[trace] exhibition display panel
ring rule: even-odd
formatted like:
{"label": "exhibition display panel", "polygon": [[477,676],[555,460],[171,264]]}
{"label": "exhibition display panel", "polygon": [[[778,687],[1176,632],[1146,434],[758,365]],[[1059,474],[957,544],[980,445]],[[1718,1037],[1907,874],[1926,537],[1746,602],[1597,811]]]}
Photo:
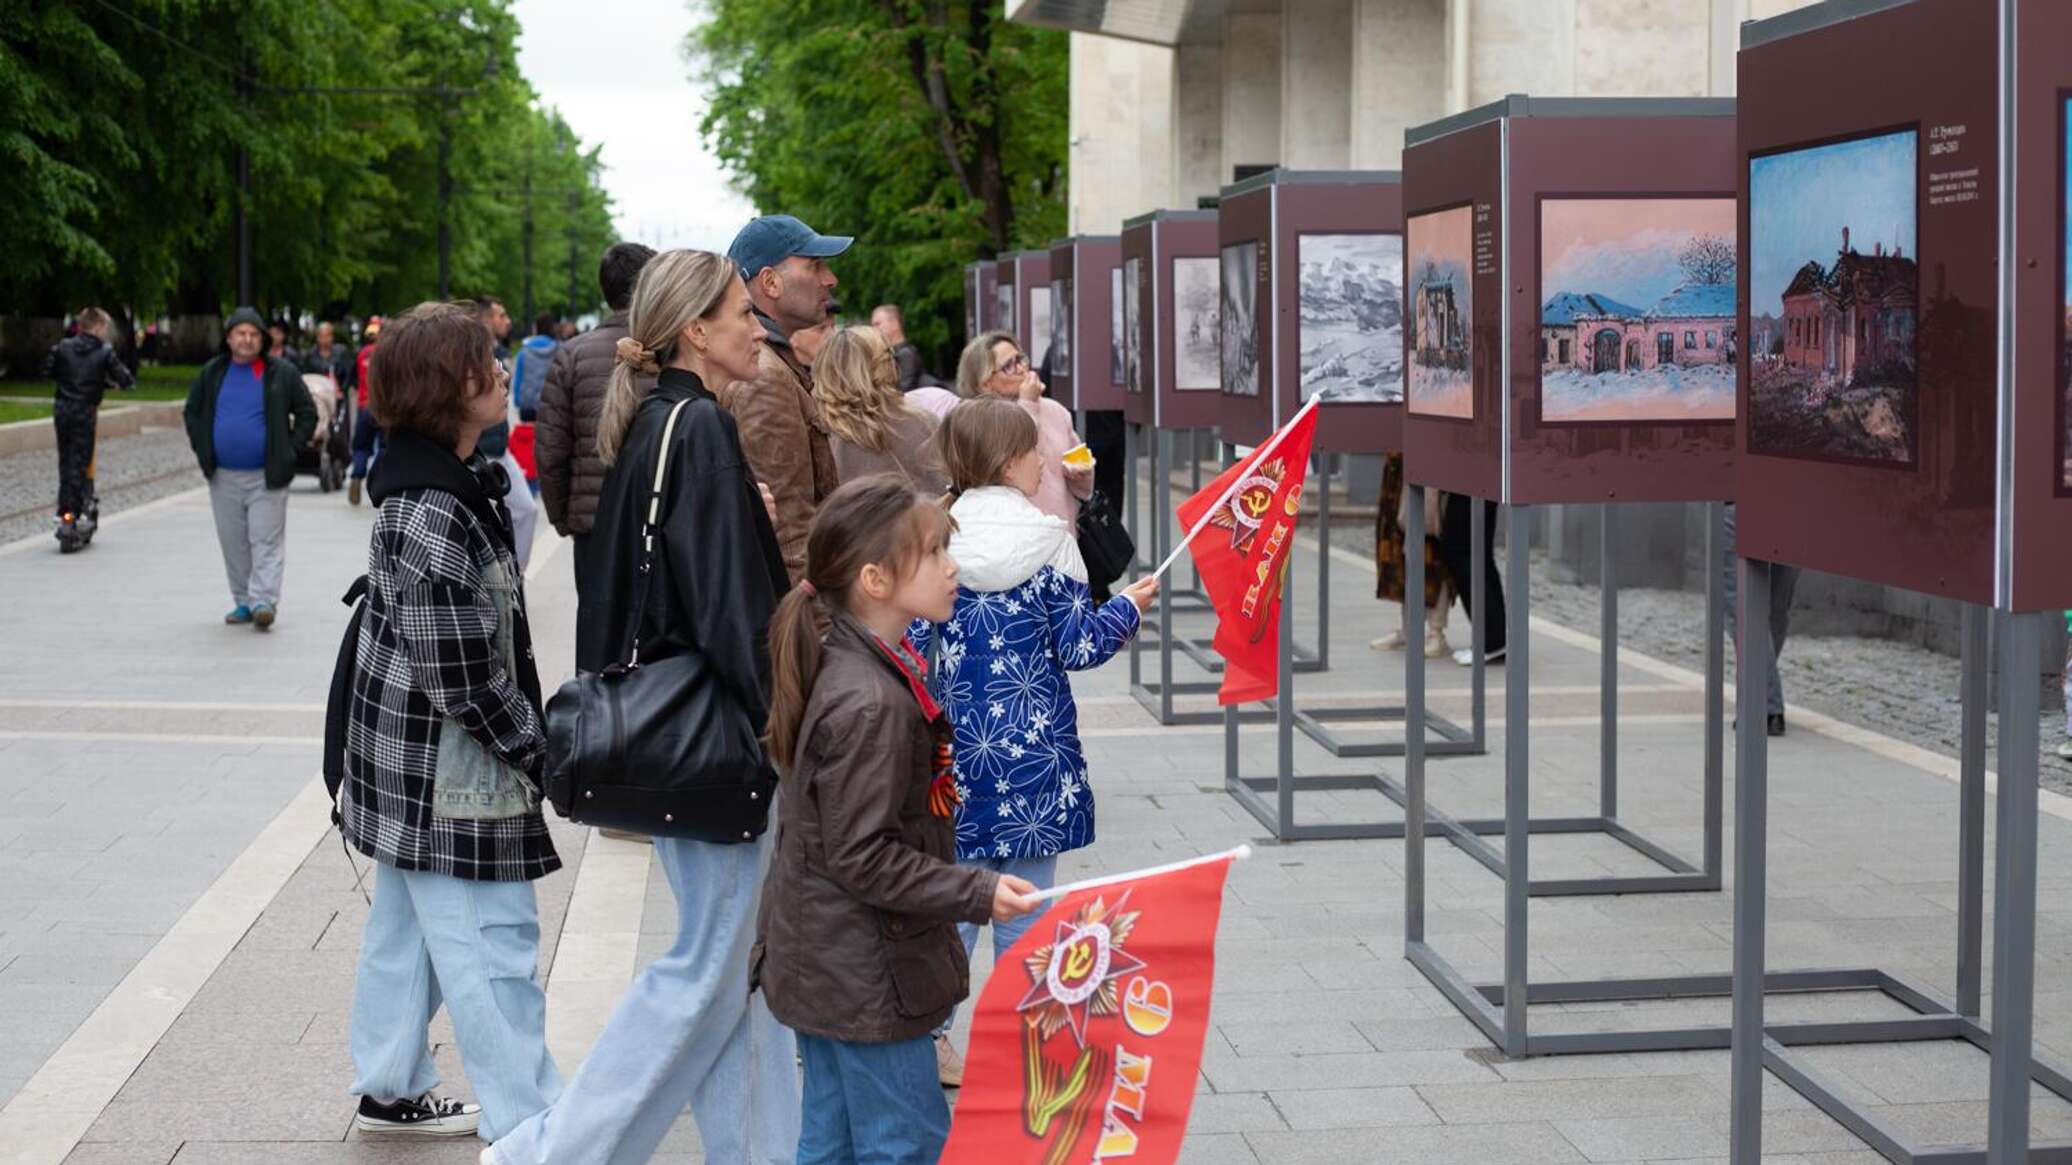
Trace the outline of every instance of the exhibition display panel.
{"label": "exhibition display panel", "polygon": [[[2068,95],[2072,95],[2072,7],[2052,0],[1834,0],[1744,27],[1739,65],[1743,297],[1738,476],[1742,595],[1753,610],[1767,605],[1777,565],[1809,568],[1964,603],[1955,990],[1948,994],[1879,970],[1873,985],[1908,1009],[1901,1019],[1811,1025],[1765,1020],[1769,782],[1767,739],[1744,717],[1737,737],[1731,1158],[1741,1165],[1761,1160],[1763,1076],[1775,1075],[1894,1163],[2072,1161],[2072,1140],[2030,1143],[2033,1089],[2072,1100],[2072,1075],[2037,1058],[2033,1042],[2039,689],[2045,621],[2072,602],[2067,422],[2072,363],[2066,355]],[[1990,1060],[1986,1118],[1968,1143],[1924,1143],[1799,1052],[1807,1044],[1933,1041],[1968,1043]],[[2000,672],[1991,987],[1984,978],[1988,622]],[[1736,703],[1762,707],[1769,681],[1764,668],[1744,669]],[[1767,653],[1769,629],[1759,620],[1744,625],[1744,650]]]}
{"label": "exhibition display panel", "polygon": [[[1708,571],[1704,645],[1703,769],[1692,780],[1703,822],[1702,852],[1694,862],[1620,819],[1617,579],[1618,505],[1638,501],[1695,503],[1703,508],[1707,562],[1718,561],[1733,477],[1731,398],[1735,159],[1733,103],[1713,100],[1543,99],[1516,96],[1408,131],[1404,159],[1406,384],[1404,426],[1406,545],[1423,544],[1427,488],[1468,496],[1476,535],[1487,505],[1503,504],[1507,568],[1504,792],[1502,818],[1458,819],[1426,801],[1425,659],[1414,651],[1408,660],[1405,781],[1380,783],[1406,810],[1406,956],[1508,1055],[1724,1046],[1726,1026],[1532,1034],[1527,1021],[1530,1004],[1728,994],[1726,976],[1530,982],[1527,916],[1531,897],[1718,890],[1724,849],[1724,611],[1718,571]],[[1599,795],[1594,814],[1531,815],[1531,505],[1592,503],[1600,507]],[[1505,882],[1503,982],[1474,984],[1425,939],[1425,835],[1443,837]],[[1529,870],[1532,837],[1595,834],[1655,866],[1645,874],[1535,879]],[[1423,593],[1424,556],[1407,554],[1405,593]],[[1478,617],[1471,652],[1479,660],[1493,636]],[[1420,641],[1426,614],[1418,603],[1411,641]]]}
{"label": "exhibition display panel", "polygon": [[1051,396],[1075,411],[1121,410],[1123,403],[1120,310],[1121,252],[1118,236],[1077,236],[1055,242],[1050,250],[1053,331],[1057,351],[1052,367]]}
{"label": "exhibition display panel", "polygon": [[1002,286],[1013,285],[1012,313],[1002,327],[1012,333],[1027,355],[1032,367],[1040,369],[1050,356],[1054,337],[1052,306],[1052,281],[1050,252],[1046,249],[1014,252],[1000,260]]}

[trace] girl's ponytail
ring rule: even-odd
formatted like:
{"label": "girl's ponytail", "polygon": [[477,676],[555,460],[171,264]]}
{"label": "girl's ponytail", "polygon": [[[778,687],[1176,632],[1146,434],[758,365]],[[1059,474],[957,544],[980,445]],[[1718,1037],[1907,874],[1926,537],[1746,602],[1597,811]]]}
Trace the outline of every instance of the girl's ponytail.
{"label": "girl's ponytail", "polygon": [[772,677],[772,695],[764,742],[772,762],[788,771],[793,764],[806,705],[821,666],[823,621],[817,607],[815,587],[809,582],[802,582],[786,593],[772,616],[768,632]]}

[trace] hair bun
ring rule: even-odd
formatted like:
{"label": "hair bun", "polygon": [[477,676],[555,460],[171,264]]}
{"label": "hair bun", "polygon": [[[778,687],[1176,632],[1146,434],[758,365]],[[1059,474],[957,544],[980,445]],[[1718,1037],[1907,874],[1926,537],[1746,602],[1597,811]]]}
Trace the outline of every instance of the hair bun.
{"label": "hair bun", "polygon": [[629,336],[620,338],[615,344],[615,359],[617,363],[630,367],[637,373],[652,375],[660,373],[659,363],[655,354],[638,341]]}

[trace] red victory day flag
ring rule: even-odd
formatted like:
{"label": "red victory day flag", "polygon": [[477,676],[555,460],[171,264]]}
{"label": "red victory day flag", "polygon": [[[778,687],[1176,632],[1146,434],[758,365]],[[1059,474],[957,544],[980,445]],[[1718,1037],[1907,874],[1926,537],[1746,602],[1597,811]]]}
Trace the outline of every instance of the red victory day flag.
{"label": "red victory day flag", "polygon": [[1200,580],[1219,619],[1212,646],[1227,661],[1217,700],[1224,705],[1268,699],[1278,694],[1278,634],[1282,605],[1282,586],[1293,541],[1313,438],[1319,397],[1313,397],[1287,425],[1177,508]]}
{"label": "red victory day flag", "polygon": [[1225,880],[1231,861],[1250,852],[1242,847],[1221,854],[1052,890],[1061,897],[996,964],[975,1010],[966,1072],[941,1165],[1079,1165],[1112,1160],[1167,1165],[1177,1159],[1195,1092],[1213,985],[1214,947]]}

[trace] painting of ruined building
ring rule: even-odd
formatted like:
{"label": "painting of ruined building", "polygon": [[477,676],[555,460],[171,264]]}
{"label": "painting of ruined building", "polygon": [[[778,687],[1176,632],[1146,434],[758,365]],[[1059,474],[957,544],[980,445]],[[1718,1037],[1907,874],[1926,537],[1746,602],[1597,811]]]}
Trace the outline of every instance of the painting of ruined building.
{"label": "painting of ruined building", "polygon": [[1141,393],[1145,389],[1142,366],[1141,317],[1141,258],[1131,257],[1125,261],[1122,273],[1122,317],[1124,386],[1129,393]]}
{"label": "painting of ruined building", "polygon": [[1219,317],[1222,389],[1227,394],[1250,397],[1257,397],[1260,390],[1258,340],[1256,308],[1258,242],[1249,240],[1224,246],[1221,250],[1221,303]]}
{"label": "painting of ruined building", "polygon": [[1474,416],[1472,369],[1472,211],[1468,205],[1410,216],[1407,225],[1409,300],[1412,318],[1406,408],[1415,414],[1470,419]]}
{"label": "painting of ruined building", "polygon": [[1175,389],[1181,391],[1216,390],[1220,384],[1219,328],[1220,264],[1217,258],[1187,257],[1172,260],[1174,323]]}
{"label": "painting of ruined building", "polygon": [[1916,247],[1917,133],[1910,129],[1753,157],[1749,177],[1749,449],[1754,453],[1902,465],[1913,463],[1917,435],[1916,334],[1918,300]]}
{"label": "painting of ruined building", "polygon": [[1111,295],[1110,300],[1110,342],[1109,347],[1110,385],[1122,385],[1125,381],[1125,342],[1126,332],[1124,311],[1125,305],[1123,287],[1124,276],[1122,266],[1110,270]]}
{"label": "painting of ruined building", "polygon": [[1327,403],[1401,403],[1404,395],[1403,304],[1400,285],[1403,277],[1403,239],[1397,234],[1305,234],[1298,237],[1300,392],[1302,401],[1322,393]]}
{"label": "painting of ruined building", "polygon": [[1540,318],[1541,420],[1548,423],[1587,422],[1645,423],[1732,420],[1735,406],[1736,310],[1735,200],[1731,198],[1657,198],[1653,199],[1548,199],[1540,208]]}

